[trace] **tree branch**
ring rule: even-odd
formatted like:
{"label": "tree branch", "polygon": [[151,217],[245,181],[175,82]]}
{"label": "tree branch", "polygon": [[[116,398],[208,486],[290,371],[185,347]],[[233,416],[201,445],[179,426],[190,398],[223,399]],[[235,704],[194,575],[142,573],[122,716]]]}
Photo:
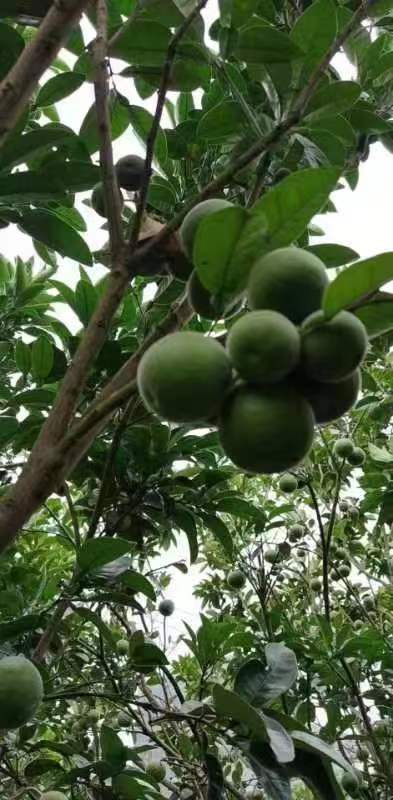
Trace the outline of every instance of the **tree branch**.
{"label": "tree branch", "polygon": [[72,29],[78,22],[90,0],[54,0],[36,35],[25,48],[17,61],[0,84],[0,145],[12,129],[29,101],[36,87],[39,80],[50,66],[68,37]]}

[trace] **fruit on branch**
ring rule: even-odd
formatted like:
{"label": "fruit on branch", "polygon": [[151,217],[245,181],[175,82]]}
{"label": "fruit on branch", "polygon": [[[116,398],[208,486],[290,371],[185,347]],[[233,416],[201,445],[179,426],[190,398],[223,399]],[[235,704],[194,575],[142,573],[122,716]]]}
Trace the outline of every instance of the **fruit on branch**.
{"label": "fruit on branch", "polygon": [[238,386],[227,399],[221,414],[218,427],[222,446],[229,458],[238,466],[248,472],[260,472],[269,474],[286,470],[298,464],[305,456],[312,445],[314,420],[311,408],[305,399],[290,386],[281,384],[261,389],[245,385]]}
{"label": "fruit on branch", "polygon": [[232,203],[224,199],[218,198],[213,198],[201,202],[188,212],[184,219],[180,229],[180,237],[184,251],[190,260],[192,260],[193,249],[197,228],[204,218],[218,211],[228,208],[234,207]]}
{"label": "fruit on branch", "polygon": [[165,777],[166,773],[166,769],[165,765],[161,762],[156,761],[152,761],[147,764],[145,768],[147,774],[153,778],[158,782],[161,782]]}
{"label": "fruit on branch", "polygon": [[196,270],[193,270],[187,284],[187,293],[190,304],[195,313],[204,318],[210,320],[215,320],[221,318],[227,319],[236,313],[241,307],[241,300],[237,299],[220,298],[218,295],[213,295],[204,287],[199,278]]}
{"label": "fruit on branch", "polygon": [[187,331],[171,334],[159,340],[146,351],[139,365],[137,378],[140,394],[147,408],[165,419],[175,422],[195,422],[209,419],[217,413],[232,380],[232,369],[224,348],[216,341],[199,333]]}
{"label": "fruit on branch", "polygon": [[227,577],[227,582],[229,587],[234,590],[239,590],[243,588],[246,582],[246,579],[243,573],[240,570],[237,569],[230,571]]}
{"label": "fruit on branch", "polygon": [[360,370],[357,370],[348,377],[340,382],[330,383],[324,383],[310,380],[301,375],[295,382],[300,392],[305,396],[312,407],[316,423],[319,424],[324,424],[339,418],[349,411],[356,403],[361,386],[361,377]]}
{"label": "fruit on branch", "polygon": [[365,462],[366,455],[363,449],[359,447],[354,447],[353,451],[348,457],[348,463],[354,466],[360,466]]}
{"label": "fruit on branch", "polygon": [[295,476],[289,474],[285,474],[280,478],[279,483],[279,488],[281,492],[288,493],[293,493],[298,487],[298,482]]}
{"label": "fruit on branch", "polygon": [[260,384],[275,383],[281,380],[294,370],[297,364],[300,352],[300,337],[298,331],[291,321],[279,313],[269,310],[248,312],[231,327],[227,340],[227,352],[234,366],[241,378],[250,383]]}
{"label": "fruit on branch", "polygon": [[[304,331],[302,338],[301,363],[301,369],[306,376],[314,380],[325,382],[336,382],[348,378],[361,364],[366,354],[368,342],[367,333],[363,324],[356,316],[346,311],[341,311],[332,319],[328,321],[321,320],[320,324]],[[306,321],[308,325],[311,319]]]}
{"label": "fruit on branch", "polygon": [[311,588],[314,592],[319,593],[322,589],[322,584],[319,578],[313,578],[310,583]]}
{"label": "fruit on branch", "polygon": [[336,440],[333,449],[333,453],[338,457],[344,459],[353,454],[354,446],[352,440],[348,438],[341,438]]}
{"label": "fruit on branch", "polygon": [[116,648],[119,655],[127,655],[129,652],[129,643],[127,639],[120,639],[116,644]]}
{"label": "fruit on branch", "polygon": [[345,773],[341,781],[341,785],[344,791],[352,797],[357,797],[359,793],[359,782],[357,778],[353,775],[349,773]]}
{"label": "fruit on branch", "polygon": [[163,616],[165,617],[169,617],[170,616],[174,613],[175,609],[175,605],[173,601],[169,599],[165,599],[161,601],[160,602],[158,608],[159,613]]}
{"label": "fruit on branch", "polygon": [[303,537],[305,533],[305,527],[299,523],[295,523],[289,528],[288,535],[290,541],[293,542],[299,541]]}
{"label": "fruit on branch", "polygon": [[278,556],[277,551],[273,548],[268,548],[264,553],[264,560],[270,564],[274,564],[277,560]]}
{"label": "fruit on branch", "polygon": [[295,247],[279,248],[260,258],[256,263],[251,271],[248,288],[248,301],[251,309],[270,309],[281,313],[294,323],[299,324],[312,313],[320,309],[323,293],[328,283],[328,276],[325,266],[321,260],[311,253]]}
{"label": "fruit on branch", "polygon": [[128,191],[137,191],[141,188],[142,182],[145,172],[145,160],[137,155],[128,155],[119,159],[115,166],[116,173],[118,182],[120,187]]}
{"label": "fruit on branch", "polygon": [[[92,207],[97,214],[104,218],[108,217],[106,206],[105,192],[103,183],[99,182],[101,183],[97,183],[93,189],[91,197],[91,203]],[[120,204],[122,208],[123,205],[123,197],[121,191],[119,190]]]}
{"label": "fruit on branch", "polygon": [[27,723],[35,714],[43,698],[43,683],[39,672],[32,662],[22,656],[7,656],[0,660],[0,729],[15,729]]}
{"label": "fruit on branch", "polygon": [[351,571],[351,567],[347,564],[343,563],[345,564],[341,564],[338,568],[338,572],[341,578],[345,578],[349,577]]}

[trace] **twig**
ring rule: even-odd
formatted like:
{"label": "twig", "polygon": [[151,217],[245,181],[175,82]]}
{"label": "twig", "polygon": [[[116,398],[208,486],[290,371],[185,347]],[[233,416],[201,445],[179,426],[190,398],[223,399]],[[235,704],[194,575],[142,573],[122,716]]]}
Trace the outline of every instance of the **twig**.
{"label": "twig", "polygon": [[68,607],[69,602],[68,599],[64,599],[59,602],[50,622],[41,637],[33,653],[32,660],[36,663],[42,662],[49,647],[53,637]]}
{"label": "twig", "polygon": [[81,539],[79,525],[78,517],[75,509],[70,490],[66,482],[64,484],[64,491],[68,506],[72,524],[74,532],[75,542],[76,547],[79,549],[81,545]]}
{"label": "twig", "polygon": [[25,48],[18,59],[4,79],[0,84],[0,145],[11,130],[30,99],[40,79],[56,57],[59,51],[68,37],[72,29],[78,22],[90,0],[62,0],[62,2],[53,2],[36,35]]}

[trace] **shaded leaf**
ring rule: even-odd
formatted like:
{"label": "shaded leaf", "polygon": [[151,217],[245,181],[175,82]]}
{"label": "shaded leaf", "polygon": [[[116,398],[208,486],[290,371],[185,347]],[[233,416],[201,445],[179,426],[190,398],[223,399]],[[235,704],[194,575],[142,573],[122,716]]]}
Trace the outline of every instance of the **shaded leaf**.
{"label": "shaded leaf", "polygon": [[380,254],[354,264],[342,271],[326,289],[323,301],[323,310],[329,318],[341,310],[349,307],[354,303],[379,288],[393,278],[393,252]]}
{"label": "shaded leaf", "polygon": [[40,209],[24,210],[19,223],[19,227],[30,236],[42,242],[47,246],[63,255],[87,265],[92,265],[92,257],[89,249],[82,237],[69,225],[54,214],[48,211]]}
{"label": "shaded leaf", "polygon": [[100,567],[113,561],[129,552],[130,548],[130,543],[125,540],[118,538],[89,539],[79,550],[77,558],[78,566],[81,572],[86,572],[98,569]]}

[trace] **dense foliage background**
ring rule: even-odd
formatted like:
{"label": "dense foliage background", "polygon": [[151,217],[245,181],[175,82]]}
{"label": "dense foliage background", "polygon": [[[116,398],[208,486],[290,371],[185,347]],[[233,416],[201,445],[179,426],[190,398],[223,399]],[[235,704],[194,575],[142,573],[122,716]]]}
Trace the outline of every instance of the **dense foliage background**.
{"label": "dense foliage background", "polygon": [[[335,211],[329,193],[347,184],[356,191],[358,168],[377,139],[393,150],[393,13],[388,0],[363,5],[320,0],[220,0],[216,19],[207,31],[200,12],[210,3],[191,0],[105,0],[85,5],[87,17],[75,28],[29,98],[22,99],[16,124],[8,125],[7,87],[18,87],[18,65],[33,44],[30,67],[40,62],[33,45],[50,2],[2,0],[0,18],[0,224],[12,238],[17,228],[32,239],[31,259],[0,257],[0,405],[1,479],[0,655],[22,653],[40,666],[46,697],[32,723],[3,735],[0,742],[0,796],[40,798],[41,792],[57,789],[73,800],[264,797],[276,800],[343,800],[348,790],[367,800],[390,800],[393,796],[393,620],[393,483],[391,341],[393,297],[381,289],[393,276],[393,252],[362,261],[353,248],[315,239],[323,233],[312,221],[315,213]],[[366,325],[370,338],[360,400],[350,416],[319,430],[310,457],[295,472],[299,487],[290,495],[280,490],[279,477],[244,476],[225,459],[214,430],[168,425],[148,415],[139,402],[133,380],[140,354],[149,342],[181,326],[225,337],[226,325],[192,317],[181,278],[182,258],[175,232],[187,208],[206,196],[225,196],[239,207],[234,230],[214,225],[200,246],[200,276],[208,260],[213,289],[244,287],[253,259],[261,252],[295,243],[321,256],[332,274],[325,310],[352,309]],[[142,192],[127,195],[121,218],[116,204],[110,143],[126,132],[137,136],[147,152]],[[90,190],[103,177],[110,209],[107,246],[87,247]],[[156,610],[168,592],[185,611],[180,588],[188,578],[203,612],[173,624]],[[87,84],[96,95],[78,132],[61,122],[62,99],[86,97]],[[336,439],[350,436],[367,453],[364,464],[355,468],[333,454]],[[342,80],[330,61],[341,48],[356,69],[356,81]],[[244,574],[245,587],[232,590],[226,578],[235,567]],[[145,768],[157,760],[166,767],[165,777]],[[159,89],[155,114],[145,108]]]}

